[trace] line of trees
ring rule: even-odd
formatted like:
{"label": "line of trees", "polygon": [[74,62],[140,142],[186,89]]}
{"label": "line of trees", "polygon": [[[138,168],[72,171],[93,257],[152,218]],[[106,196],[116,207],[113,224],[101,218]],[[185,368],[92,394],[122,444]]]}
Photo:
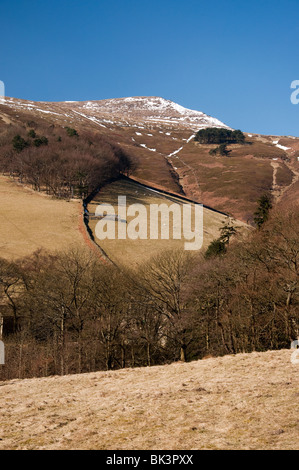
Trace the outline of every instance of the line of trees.
{"label": "line of trees", "polygon": [[241,130],[235,130],[233,131],[229,129],[217,128],[206,128],[198,131],[194,139],[196,141],[202,144],[232,144],[239,143],[243,144],[245,141],[245,136]]}
{"label": "line of trees", "polygon": [[[40,252],[16,263],[0,260],[1,313],[5,318],[4,328],[6,349],[6,365],[1,368],[0,379],[7,379],[72,373],[169,363],[178,360],[186,361],[205,357],[282,348],[287,348],[299,333],[299,218],[298,209],[287,212],[276,212],[243,242],[231,242],[224,251],[208,257],[183,251],[170,251],[152,259],[137,270],[121,269],[105,264],[88,253],[75,251],[55,256]],[[222,236],[236,235],[226,230]]]}
{"label": "line of trees", "polygon": [[30,184],[36,191],[43,191],[60,198],[68,198],[76,196],[84,197],[106,182],[122,173],[128,174],[133,166],[131,159],[121,148],[108,142],[99,135],[85,132],[79,135],[76,130],[68,127],[64,129],[57,126],[48,126],[31,122],[29,132],[27,127],[10,127],[0,137],[0,172],[8,174],[23,183]]}

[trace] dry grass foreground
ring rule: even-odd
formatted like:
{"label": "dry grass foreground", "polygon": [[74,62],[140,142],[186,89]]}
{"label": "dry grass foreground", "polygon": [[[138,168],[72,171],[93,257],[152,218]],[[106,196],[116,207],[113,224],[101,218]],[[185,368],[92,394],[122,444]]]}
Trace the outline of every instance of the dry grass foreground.
{"label": "dry grass foreground", "polygon": [[11,259],[15,259],[32,254],[35,251],[41,248],[51,251],[62,250],[68,249],[71,245],[84,246],[83,236],[79,231],[79,218],[80,202],[68,202],[54,199],[45,195],[29,190],[9,179],[8,177],[0,176],[0,195],[1,199],[0,222],[0,257]]}
{"label": "dry grass foreground", "polygon": [[129,369],[113,372],[102,372],[79,375],[38,379],[16,380],[0,384],[0,405],[1,413],[0,436],[0,449],[52,449],[143,450],[248,449],[299,449],[299,366],[291,363],[291,350],[243,354],[199,361],[146,368]]}

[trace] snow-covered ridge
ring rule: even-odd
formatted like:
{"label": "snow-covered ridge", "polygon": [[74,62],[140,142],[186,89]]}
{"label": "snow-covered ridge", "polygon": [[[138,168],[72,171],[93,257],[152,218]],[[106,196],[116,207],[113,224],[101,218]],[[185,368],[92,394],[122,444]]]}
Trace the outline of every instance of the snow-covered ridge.
{"label": "snow-covered ridge", "polygon": [[186,127],[193,127],[196,129],[207,127],[218,127],[229,128],[226,125],[217,119],[207,115],[200,111],[192,110],[184,107],[178,104],[160,97],[128,97],[126,98],[113,99],[98,101],[90,101],[82,103],[77,103],[78,106],[82,106],[84,109],[94,113],[109,112],[119,116],[125,116],[129,119],[142,119],[146,121],[150,121],[163,124],[177,124]]}
{"label": "snow-covered ridge", "polygon": [[200,129],[208,127],[213,127],[230,128],[222,122],[200,111],[185,108],[178,104],[160,97],[129,97],[127,98],[109,99],[98,101],[87,101],[81,102],[77,101],[53,102],[36,102],[11,98],[6,98],[1,104],[8,106],[16,111],[21,110],[28,111],[33,114],[38,113],[46,114],[53,118],[77,122],[80,116],[81,121],[88,120],[99,126],[106,127],[107,124],[125,126],[135,125],[144,129],[144,125],[149,126],[173,128],[186,128],[196,132]]}

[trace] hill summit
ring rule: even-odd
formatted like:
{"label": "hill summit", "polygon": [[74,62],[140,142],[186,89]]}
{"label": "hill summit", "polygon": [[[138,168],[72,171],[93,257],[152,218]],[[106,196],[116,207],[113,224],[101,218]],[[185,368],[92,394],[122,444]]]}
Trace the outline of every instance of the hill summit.
{"label": "hill summit", "polygon": [[82,108],[94,114],[113,113],[113,115],[132,120],[139,120],[158,123],[173,124],[185,127],[196,127],[197,129],[207,127],[218,127],[227,128],[227,126],[219,120],[199,111],[188,109],[172,101],[159,97],[154,96],[150,97],[132,97],[112,99],[108,99],[100,101],[76,102],[71,104],[71,106]]}
{"label": "hill summit", "polygon": [[75,101],[53,102],[36,102],[12,98],[5,98],[0,104],[13,111],[17,111],[30,112],[31,116],[37,115],[54,119],[56,121],[72,121],[75,123],[88,120],[97,125],[115,124],[117,125],[137,123],[165,126],[174,126],[178,128],[197,130],[208,127],[214,127],[229,128],[226,125],[217,119],[199,111],[188,109],[172,101],[159,97],[147,97],[133,97],[109,99],[97,101]]}

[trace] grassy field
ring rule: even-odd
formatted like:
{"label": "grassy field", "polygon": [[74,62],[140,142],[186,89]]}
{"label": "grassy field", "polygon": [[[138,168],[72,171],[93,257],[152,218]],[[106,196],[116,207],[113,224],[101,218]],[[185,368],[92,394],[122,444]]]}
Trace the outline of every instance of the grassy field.
{"label": "grassy field", "polygon": [[[100,204],[111,204],[115,209],[115,213],[118,214],[118,196],[125,195],[127,199],[127,207],[132,204],[143,204],[147,210],[147,217],[142,219],[143,223],[147,225],[147,235],[148,239],[136,240],[132,240],[128,238],[124,240],[97,240],[95,230],[98,220],[90,220],[90,227],[95,237],[95,240],[107,254],[110,259],[118,264],[122,263],[136,266],[145,261],[152,256],[167,249],[183,248],[186,240],[182,236],[181,240],[172,239],[172,232],[170,231],[171,240],[162,240],[161,235],[157,241],[150,238],[149,209],[151,204],[165,204],[169,207],[171,204],[176,203],[182,208],[185,203],[184,199],[165,196],[152,191],[132,181],[124,180],[120,180],[104,187],[91,203],[88,208],[91,213],[95,213],[96,207]],[[226,220],[225,216],[205,208],[203,214],[203,249],[207,248],[211,241],[219,236],[219,229]],[[127,217],[128,224],[135,217]],[[194,211],[194,205],[192,207]]]}
{"label": "grassy field", "polygon": [[0,405],[1,412],[0,433],[0,449],[126,449],[184,450],[198,449],[299,449],[299,366],[291,363],[291,350],[272,352],[243,354],[199,361],[146,368],[129,369],[113,372],[102,372],[71,376],[24,380],[15,380],[1,384]]}
{"label": "grassy field", "polygon": [[68,249],[71,245],[84,246],[82,234],[79,231],[79,220],[80,202],[68,202],[54,199],[27,189],[11,180],[8,177],[0,176],[0,194],[1,200],[0,223],[0,257],[11,259],[15,259],[32,254],[35,251],[41,248],[52,251]]}

